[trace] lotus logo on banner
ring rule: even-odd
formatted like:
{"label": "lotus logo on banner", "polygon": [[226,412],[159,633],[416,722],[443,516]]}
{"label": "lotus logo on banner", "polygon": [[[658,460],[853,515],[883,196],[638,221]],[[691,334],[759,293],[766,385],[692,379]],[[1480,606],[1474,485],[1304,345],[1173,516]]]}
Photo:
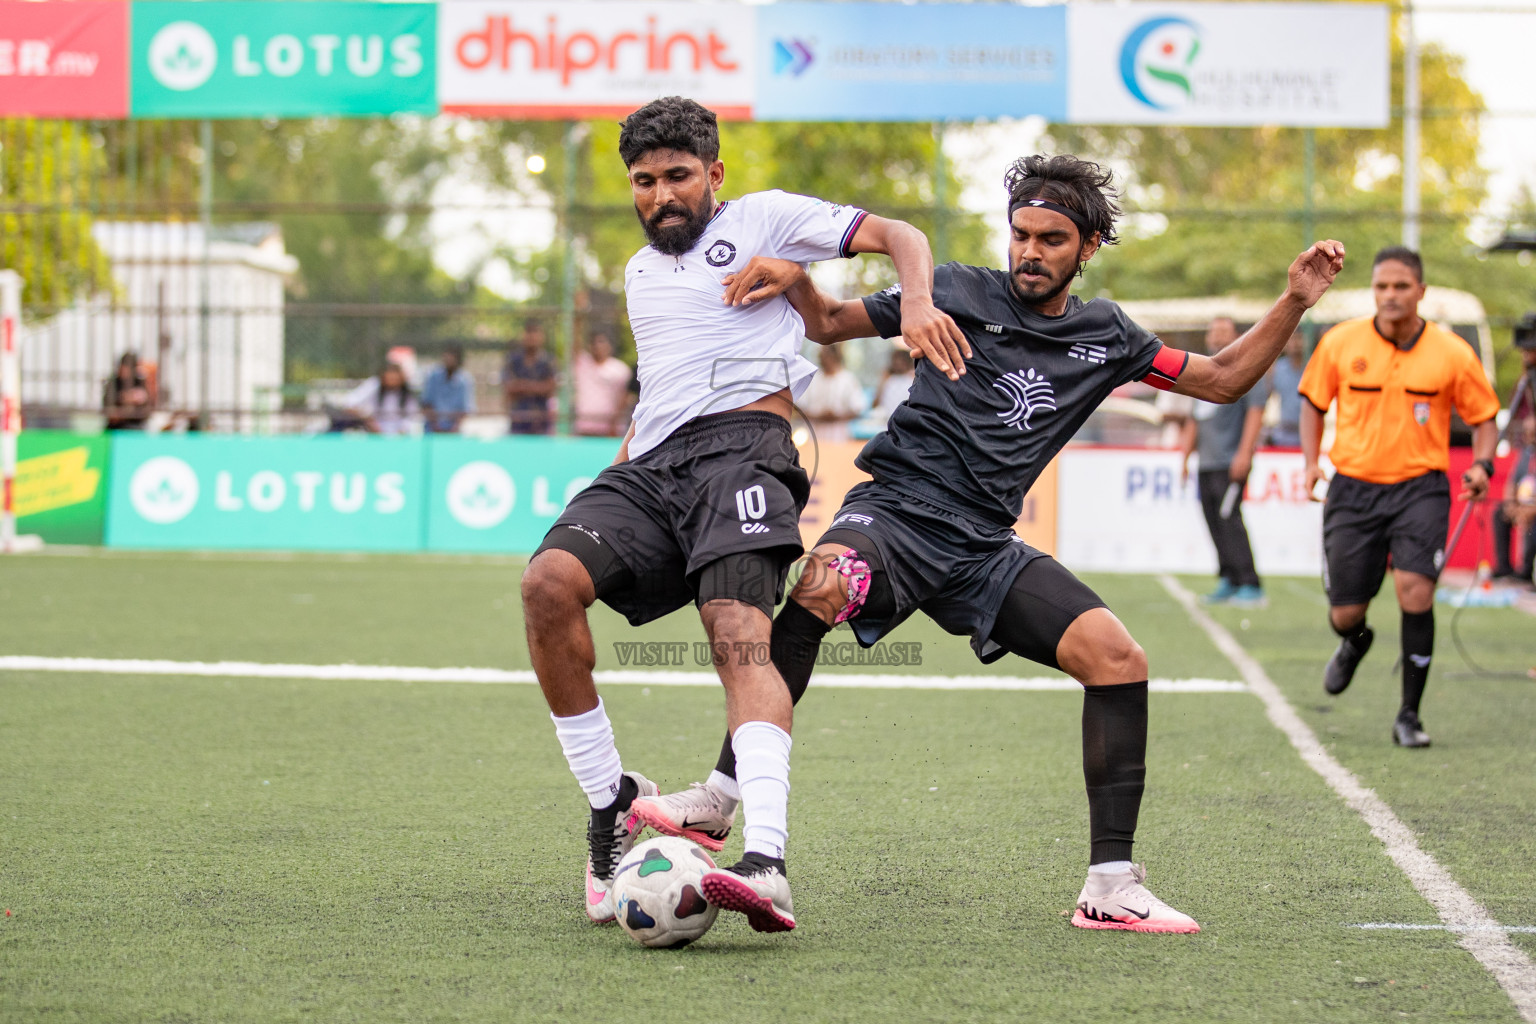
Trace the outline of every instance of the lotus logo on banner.
{"label": "lotus logo on banner", "polygon": [[514,481],[506,470],[494,462],[478,460],[467,463],[454,472],[446,487],[446,500],[448,508],[455,520],[467,527],[478,530],[489,529],[502,523],[513,510],[516,494]]}
{"label": "lotus logo on banner", "polygon": [[1135,27],[1126,38],[1120,53],[1120,74],[1129,92],[1139,102],[1160,111],[1175,110],[1189,103],[1193,96],[1191,77],[1193,67],[1201,48],[1199,29],[1193,22],[1181,17],[1158,17],[1146,21]]}
{"label": "lotus logo on banner", "polygon": [[163,27],[152,37],[148,53],[148,61],[151,72],[158,82],[168,88],[178,91],[188,91],[202,86],[212,75],[217,65],[218,53],[216,44],[209,32],[200,25],[190,21],[177,21]]}
{"label": "lotus logo on banner", "polygon": [[129,484],[129,496],[133,509],[146,521],[159,525],[173,524],[185,518],[195,508],[199,495],[199,483],[196,473],[188,463],[174,456],[156,456],[145,461],[134,471]]}

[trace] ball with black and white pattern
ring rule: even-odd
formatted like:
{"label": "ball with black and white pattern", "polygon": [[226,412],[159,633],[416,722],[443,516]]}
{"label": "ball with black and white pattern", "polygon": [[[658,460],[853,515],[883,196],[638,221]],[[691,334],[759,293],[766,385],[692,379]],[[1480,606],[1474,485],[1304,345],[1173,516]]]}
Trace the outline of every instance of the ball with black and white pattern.
{"label": "ball with black and white pattern", "polygon": [[613,884],[617,918],[624,931],[642,945],[659,948],[681,948],[703,936],[715,922],[719,909],[706,901],[700,884],[704,873],[715,868],[714,862],[700,846],[681,838],[663,836],[638,844],[622,859],[616,869]]}

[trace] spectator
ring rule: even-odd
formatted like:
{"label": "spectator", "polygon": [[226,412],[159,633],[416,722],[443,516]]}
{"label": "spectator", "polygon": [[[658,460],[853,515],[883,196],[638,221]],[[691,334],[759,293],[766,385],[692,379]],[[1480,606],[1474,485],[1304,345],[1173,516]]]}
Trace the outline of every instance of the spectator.
{"label": "spectator", "polygon": [[[1247,607],[1260,607],[1266,601],[1240,508],[1259,435],[1267,392],[1262,381],[1235,403],[1220,405],[1198,400],[1183,432],[1184,480],[1188,478],[1188,457],[1198,450],[1199,468],[1197,483],[1202,509],[1217,551],[1220,581],[1216,589],[1201,599],[1206,603],[1227,603]],[[1219,352],[1239,336],[1233,319],[1219,316],[1208,328],[1205,345],[1212,356]]]}
{"label": "spectator", "polygon": [[848,424],[864,412],[867,404],[863,390],[856,375],[844,365],[840,345],[826,345],[820,351],[821,372],[814,377],[799,400],[799,408],[814,424],[819,441],[845,441],[849,439]]}
{"label": "spectator", "polygon": [[[1522,423],[1522,445],[1513,470],[1506,482],[1503,500],[1495,509],[1493,515],[1496,566],[1492,578],[1515,578],[1531,584],[1533,575],[1533,556],[1536,552],[1536,413],[1525,418]],[[1520,534],[1522,548],[1518,569],[1512,563],[1512,533]]]}
{"label": "spectator", "polygon": [[146,376],[140,371],[137,355],[131,351],[122,353],[115,374],[105,384],[103,394],[103,407],[107,420],[107,428],[111,430],[143,430],[154,407]]}
{"label": "spectator", "polygon": [[876,399],[872,417],[882,422],[887,421],[898,404],[905,400],[915,380],[915,367],[910,352],[902,347],[892,347],[889,360],[876,391]]}
{"label": "spectator", "polygon": [[503,374],[503,384],[509,418],[509,432],[513,434],[549,434],[551,427],[550,402],[557,386],[555,362],[546,349],[546,336],[542,323],[534,318],[525,322],[520,344],[510,347]]}
{"label": "spectator", "polygon": [[401,435],[409,432],[420,412],[418,399],[408,384],[404,371],[398,363],[388,362],[379,374],[366,380],[348,395],[345,404],[348,411],[357,418],[357,425],[368,432],[386,435]]}
{"label": "spectator", "polygon": [[586,350],[577,353],[574,360],[574,430],[577,435],[615,437],[624,435],[628,408],[629,385],[634,373],[627,364],[614,357],[612,341],[606,331],[592,332]]}
{"label": "spectator", "polygon": [[421,404],[425,417],[425,430],[430,433],[459,433],[465,416],[475,412],[474,378],[462,368],[463,358],[462,346],[455,344],[447,347],[439,364],[428,373],[421,395]]}
{"label": "spectator", "polygon": [[1295,333],[1289,340],[1284,350],[1283,358],[1277,361],[1272,371],[1271,383],[1278,397],[1279,409],[1279,422],[1271,432],[1269,442],[1272,446],[1294,448],[1300,447],[1300,409],[1301,397],[1297,389],[1305,367],[1304,342],[1301,333]]}

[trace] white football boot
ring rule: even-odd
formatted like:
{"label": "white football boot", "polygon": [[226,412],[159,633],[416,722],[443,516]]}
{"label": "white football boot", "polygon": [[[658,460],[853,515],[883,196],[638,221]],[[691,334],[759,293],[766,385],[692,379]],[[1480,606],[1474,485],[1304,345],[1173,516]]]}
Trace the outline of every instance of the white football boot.
{"label": "white football boot", "polygon": [[721,908],[745,914],[751,927],[758,932],[779,932],[792,930],[795,926],[793,906],[787,876],[775,863],[762,863],[756,854],[747,854],[735,866],[705,872],[700,884],[707,901]]}
{"label": "white football boot", "polygon": [[[635,820],[627,808],[614,807],[600,810],[592,809],[588,829],[589,856],[585,874],[585,906],[587,915],[594,923],[605,924],[615,922],[617,912],[610,885],[618,863],[632,848],[638,827],[630,827]],[[624,772],[624,776],[635,783],[639,796],[655,796],[660,792],[657,785],[636,772]]]}
{"label": "white football boot", "polygon": [[1074,926],[1091,929],[1106,929],[1164,933],[1197,933],[1201,928],[1192,918],[1172,908],[1150,893],[1143,885],[1146,875],[1144,865],[1132,865],[1129,872],[1108,878],[1113,888],[1104,895],[1092,896],[1086,884],[1079,898],[1076,911],[1071,922]]}
{"label": "white football boot", "polygon": [[639,821],[630,825],[635,833],[647,826],[665,835],[680,837],[696,843],[712,851],[720,851],[734,824],[739,802],[708,783],[694,782],[687,791],[636,799],[631,806],[631,815]]}

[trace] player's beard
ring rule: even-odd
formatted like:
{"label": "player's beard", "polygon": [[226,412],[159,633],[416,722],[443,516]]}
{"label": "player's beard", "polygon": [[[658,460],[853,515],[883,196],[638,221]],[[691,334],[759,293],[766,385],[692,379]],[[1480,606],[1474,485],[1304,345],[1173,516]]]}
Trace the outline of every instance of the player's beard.
{"label": "player's beard", "polygon": [[[712,197],[706,194],[699,207],[691,210],[679,203],[670,203],[657,209],[648,221],[636,207],[636,212],[648,241],[653,248],[665,255],[679,256],[691,249],[702,235],[712,215]],[[672,214],[681,216],[685,219],[680,223],[663,227],[659,222]]]}
{"label": "player's beard", "polygon": [[1025,286],[1021,283],[1021,273],[1025,271],[1036,274],[1050,275],[1051,270],[1045,263],[1025,261],[1013,267],[1009,276],[1009,284],[1016,298],[1023,303],[1030,306],[1044,305],[1057,297],[1071,285],[1073,275],[1071,271],[1063,275],[1059,282],[1054,280],[1042,291],[1039,285]]}

